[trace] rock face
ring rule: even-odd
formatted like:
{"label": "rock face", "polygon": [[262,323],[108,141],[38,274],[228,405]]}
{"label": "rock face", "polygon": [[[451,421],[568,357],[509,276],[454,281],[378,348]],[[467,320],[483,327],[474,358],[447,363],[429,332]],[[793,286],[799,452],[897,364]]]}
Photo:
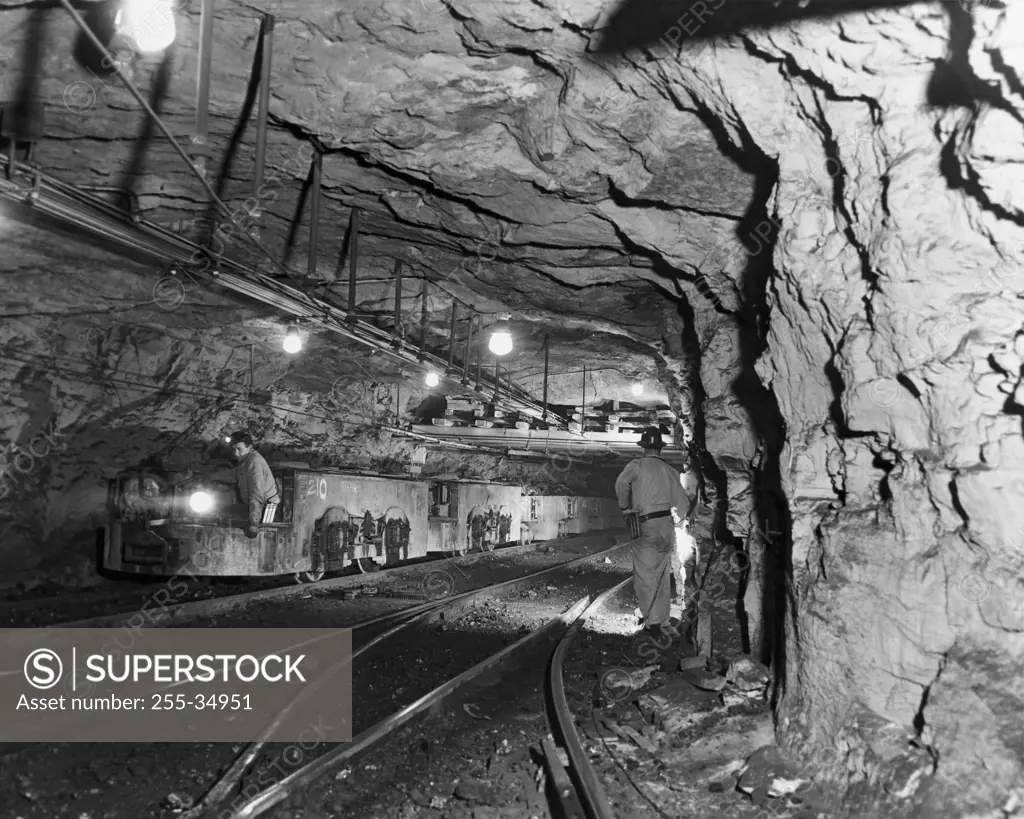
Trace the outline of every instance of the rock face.
{"label": "rock face", "polygon": [[[744,597],[754,657],[773,664],[779,740],[848,793],[845,815],[1007,817],[1024,804],[1024,539],[1022,405],[1024,238],[1024,6],[978,2],[830,11],[826,4],[701,2],[690,5],[425,1],[418,3],[252,3],[218,9],[210,118],[210,177],[244,229],[220,237],[231,253],[254,262],[260,257],[239,237],[251,231],[294,271],[305,268],[308,207],[301,194],[315,141],[325,149],[319,259],[305,286],[329,288],[346,276],[339,259],[351,208],[361,208],[360,276],[387,280],[395,260],[487,313],[508,309],[528,346],[512,377],[536,390],[542,332],[551,332],[555,373],[592,366],[595,398],[625,398],[637,372],[657,379],[693,431],[719,540],[746,549],[752,569]],[[161,387],[210,378],[244,384],[248,371],[236,346],[272,335],[275,319],[197,293],[190,312],[147,310],[131,329],[102,318],[23,317],[4,324],[5,440],[43,451],[55,417],[74,424],[79,454],[104,441],[104,463],[80,466],[86,476],[109,468],[115,450],[128,458],[219,427],[227,410],[214,399],[150,398],[102,382],[76,399],[41,350],[63,356],[84,331],[91,346],[76,351],[86,372],[135,371]],[[164,140],[138,140],[146,125],[116,79],[88,74],[74,59],[77,35],[67,15],[6,3],[0,47],[19,68],[0,77],[4,97],[44,100],[47,124],[35,156],[44,168],[78,184],[132,185],[144,216],[193,237],[210,230],[205,193]],[[3,220],[10,314],[89,303],[111,310],[126,299],[124,263],[33,236]],[[160,117],[182,139],[192,131],[198,11],[178,12],[179,41],[165,66],[139,61],[130,76],[146,92],[161,88]],[[253,66],[261,10],[276,14],[267,185],[250,201],[254,125],[237,128]],[[327,346],[301,367],[267,356],[256,375],[287,408],[320,406],[353,355]],[[54,509],[92,508],[43,466],[24,479]],[[308,449],[334,430],[274,409],[282,445]],[[360,309],[389,311],[387,285],[361,290]],[[33,511],[19,508],[15,533],[39,527]],[[348,399],[361,413],[379,412],[375,396]],[[430,322],[443,334],[446,303],[436,304]],[[559,388],[569,401],[579,387],[568,374]],[[136,271],[133,287],[149,290],[153,280]],[[367,462],[387,456],[365,442]],[[51,44],[28,53],[29,38]]]}

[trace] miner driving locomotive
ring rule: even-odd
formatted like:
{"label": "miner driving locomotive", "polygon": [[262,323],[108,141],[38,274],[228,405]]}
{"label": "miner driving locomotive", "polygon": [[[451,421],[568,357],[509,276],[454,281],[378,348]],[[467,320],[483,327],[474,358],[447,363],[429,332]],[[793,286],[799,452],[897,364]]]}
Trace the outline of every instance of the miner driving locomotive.
{"label": "miner driving locomotive", "polygon": [[228,439],[238,463],[234,468],[219,470],[209,475],[208,479],[214,481],[231,481],[237,489],[237,502],[225,512],[229,517],[244,519],[247,523],[245,531],[247,538],[257,538],[259,524],[273,522],[280,500],[276,481],[266,460],[254,447],[251,435],[243,430],[231,434]]}

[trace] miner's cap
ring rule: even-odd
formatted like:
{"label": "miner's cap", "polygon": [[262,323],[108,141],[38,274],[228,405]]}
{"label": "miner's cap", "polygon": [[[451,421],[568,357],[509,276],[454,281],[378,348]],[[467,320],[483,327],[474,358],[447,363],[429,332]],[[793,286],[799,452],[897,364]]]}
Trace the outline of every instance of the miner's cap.
{"label": "miner's cap", "polygon": [[659,428],[651,426],[645,429],[642,434],[638,445],[643,448],[653,448],[662,449],[665,445]]}

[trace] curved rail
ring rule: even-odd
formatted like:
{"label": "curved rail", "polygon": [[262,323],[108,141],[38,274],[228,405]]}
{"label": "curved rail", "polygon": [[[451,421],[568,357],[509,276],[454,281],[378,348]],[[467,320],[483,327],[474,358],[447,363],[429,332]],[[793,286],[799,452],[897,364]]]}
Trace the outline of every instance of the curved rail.
{"label": "curved rail", "polygon": [[571,624],[587,606],[590,597],[584,597],[561,615],[437,688],[355,737],[349,746],[331,751],[291,774],[246,802],[230,814],[230,819],[249,819],[263,813],[286,798],[298,787],[309,784],[385,737],[420,713],[440,703],[486,672],[511,660],[561,627]]}
{"label": "curved rail", "polygon": [[[368,578],[366,573],[322,580],[315,583],[298,585],[293,584],[207,599],[160,606],[147,611],[146,604],[131,611],[93,617],[74,621],[50,624],[43,628],[114,628],[131,624],[140,615],[145,619],[132,627],[162,626],[190,619],[218,614],[250,603],[281,599],[306,594],[313,590],[330,590],[365,584]],[[477,552],[457,557],[449,556],[426,562],[385,567],[377,572],[370,573],[370,577],[397,576],[404,572],[411,572],[449,560],[458,565],[473,563],[489,555],[507,555],[534,551],[547,547],[557,548],[562,543],[580,544],[589,539],[600,538],[616,540],[619,535],[604,532],[507,547],[487,552]]]}
{"label": "curved rail", "polygon": [[[612,596],[628,584],[633,578],[628,578],[598,596],[585,610],[562,638],[552,655],[547,680],[547,689],[549,709],[548,720],[552,735],[561,739],[561,744],[567,755],[570,763],[569,773],[575,787],[578,802],[589,819],[615,819],[600,781],[589,760],[576,731],[574,721],[566,699],[562,675],[565,656],[574,638],[588,618]],[[563,802],[574,804],[573,795],[560,786],[558,792]],[[549,753],[549,767],[557,771],[561,771],[561,763],[556,759],[551,759]]]}
{"label": "curved rail", "polygon": [[[259,740],[251,744],[235,761],[224,775],[193,808],[182,815],[182,819],[195,819],[210,812],[226,798],[251,765],[270,736],[296,704],[310,695],[364,652],[402,630],[427,619],[442,609],[452,609],[472,599],[503,592],[530,585],[566,569],[608,554],[626,545],[628,542],[617,542],[609,548],[521,577],[381,616],[356,624],[354,630],[397,620],[397,625],[377,635],[321,674],[313,684],[305,689],[268,723]],[[306,767],[315,770],[309,774],[309,781],[389,733],[420,711],[435,704],[484,671],[505,660],[521,647],[539,638],[538,632],[546,633],[577,608],[582,612],[590,598],[584,598],[565,614],[456,678],[452,680],[353,740],[353,744],[335,759],[332,752],[324,755],[333,759],[323,769],[316,767],[324,757],[319,758]],[[280,801],[286,794],[276,798],[269,793],[279,786],[286,787],[287,779],[255,797],[240,809],[236,816],[255,816]],[[250,805],[255,812],[243,813],[244,809]],[[576,620],[577,612],[567,623]],[[305,767],[291,776],[303,773]]]}

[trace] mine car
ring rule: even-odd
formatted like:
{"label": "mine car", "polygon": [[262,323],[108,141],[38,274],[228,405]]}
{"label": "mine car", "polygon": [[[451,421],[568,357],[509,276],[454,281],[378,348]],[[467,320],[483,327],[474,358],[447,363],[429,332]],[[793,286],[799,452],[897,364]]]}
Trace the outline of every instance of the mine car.
{"label": "mine car", "polygon": [[462,554],[472,551],[488,551],[505,544],[549,540],[574,534],[613,529],[623,524],[615,499],[594,497],[528,495],[520,486],[456,479],[445,481],[435,480],[430,482],[429,550]]}
{"label": "mine car", "polygon": [[588,532],[615,529],[622,526],[622,514],[615,499],[596,497],[534,495],[523,497],[522,506],[524,511],[523,528],[528,529],[530,537],[535,540],[548,540]]}
{"label": "mine car", "polygon": [[489,551],[503,545],[548,540],[571,534],[603,530],[622,525],[614,499],[607,498],[527,495],[520,486],[464,480],[430,480],[314,468],[299,462],[270,462],[281,502],[268,512],[254,539],[245,536],[246,519],[235,516],[234,487],[191,472],[177,473],[151,469],[126,470],[108,483],[109,521],[104,528],[103,567],[109,571],[156,576],[265,576],[293,574],[298,582],[312,582],[354,564],[363,570],[424,557],[429,552],[465,553],[471,551]]}
{"label": "mine car", "polygon": [[490,551],[500,545],[520,542],[521,532],[523,491],[520,486],[464,480],[434,481],[430,482],[429,536],[430,550],[463,554],[473,550]]}
{"label": "mine car", "polygon": [[231,518],[234,488],[189,474],[160,473],[152,470],[130,470],[110,481],[108,501],[110,516],[104,538],[104,568],[113,571],[164,576],[187,572],[197,576],[248,576],[293,574],[301,582],[312,582],[354,563],[364,569],[366,560],[382,566],[426,555],[428,485],[422,481],[325,469],[312,469],[303,464],[271,463],[281,500],[270,521],[263,521],[254,540],[245,537],[246,520]]}

